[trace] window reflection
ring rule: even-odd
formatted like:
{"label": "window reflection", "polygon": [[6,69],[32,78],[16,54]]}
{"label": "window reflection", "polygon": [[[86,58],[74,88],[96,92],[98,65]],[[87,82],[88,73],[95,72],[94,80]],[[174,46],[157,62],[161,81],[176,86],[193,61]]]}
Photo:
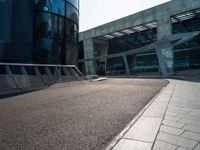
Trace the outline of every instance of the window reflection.
{"label": "window reflection", "polygon": [[72,6],[68,4],[66,6],[66,16],[77,23],[78,23],[78,11]]}
{"label": "window reflection", "polygon": [[79,0],[66,0],[77,8],[79,8]]}
{"label": "window reflection", "polygon": [[69,4],[64,0],[35,0],[35,36],[34,34],[35,40],[35,44],[34,59],[35,63],[50,64],[74,64],[71,62],[76,62],[76,58],[77,52],[76,53],[78,42],[78,11],[76,8]]}

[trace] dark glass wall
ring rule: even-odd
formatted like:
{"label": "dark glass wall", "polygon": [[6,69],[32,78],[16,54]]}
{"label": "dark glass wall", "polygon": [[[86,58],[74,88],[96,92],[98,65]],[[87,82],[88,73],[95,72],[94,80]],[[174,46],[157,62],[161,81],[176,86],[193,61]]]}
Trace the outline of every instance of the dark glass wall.
{"label": "dark glass wall", "polygon": [[2,0],[4,1],[0,1],[0,62],[17,63],[32,63],[33,49],[33,10],[34,2],[30,0]]}
{"label": "dark glass wall", "polygon": [[[135,49],[152,43],[156,41],[157,39],[157,28],[153,28],[148,30],[137,32],[127,35],[109,40],[109,49],[108,54],[113,54],[127,51]],[[154,49],[153,51],[143,53],[141,54],[132,55],[128,56],[128,62],[131,75],[132,74],[143,72],[158,72],[159,69],[158,64],[157,57]],[[119,58],[115,58],[109,59],[107,61],[107,70],[115,75],[118,74],[125,74],[125,68],[124,64],[123,57],[117,57]]]}
{"label": "dark glass wall", "polygon": [[[190,69],[199,69],[200,67],[200,35],[183,44],[175,46],[173,50],[174,50],[174,65],[175,71]],[[172,30],[173,34],[179,33],[183,33],[195,31],[200,31],[200,19],[199,14],[195,13],[193,13],[195,14],[188,19],[184,20],[176,19],[176,21],[172,23]],[[174,16],[171,17],[175,18]],[[196,11],[194,10],[193,10],[194,12]]]}
{"label": "dark glass wall", "polygon": [[77,59],[78,37],[79,23],[78,25],[79,19],[78,21],[79,15],[78,9],[79,1],[77,0],[35,0],[35,25],[34,32],[35,30],[34,41],[34,63],[45,64],[76,64]]}

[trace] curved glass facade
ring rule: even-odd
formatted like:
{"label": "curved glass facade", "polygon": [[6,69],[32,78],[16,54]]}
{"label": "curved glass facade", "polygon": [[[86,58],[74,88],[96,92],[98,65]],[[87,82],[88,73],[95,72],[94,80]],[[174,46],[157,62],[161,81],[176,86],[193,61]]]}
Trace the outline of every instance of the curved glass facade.
{"label": "curved glass facade", "polygon": [[35,0],[35,24],[34,31],[35,29],[34,41],[35,45],[34,58],[34,63],[45,64],[76,64],[77,56],[78,39],[79,21],[79,10],[78,12],[79,4],[79,0]]}

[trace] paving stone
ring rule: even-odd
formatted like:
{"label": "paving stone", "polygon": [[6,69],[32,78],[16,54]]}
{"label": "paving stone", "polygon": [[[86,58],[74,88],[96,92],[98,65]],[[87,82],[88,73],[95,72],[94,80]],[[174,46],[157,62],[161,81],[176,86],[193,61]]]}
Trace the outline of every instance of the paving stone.
{"label": "paving stone", "polygon": [[162,141],[156,140],[155,145],[154,144],[153,150],[176,150],[177,146],[167,143]]}
{"label": "paving stone", "polygon": [[152,145],[153,144],[149,143],[138,141],[123,139],[112,149],[115,150],[134,150],[132,149],[137,150],[151,150]]}
{"label": "paving stone", "polygon": [[130,139],[138,140],[148,142],[153,142],[159,129],[161,123],[161,119],[159,118],[145,117],[141,117],[129,131],[128,131],[124,137]]}
{"label": "paving stone", "polygon": [[196,111],[193,111],[188,114],[190,115],[200,117],[200,110]]}
{"label": "paving stone", "polygon": [[167,110],[166,115],[175,117],[176,115],[177,117],[178,113],[175,113],[169,112]]}
{"label": "paving stone", "polygon": [[181,136],[187,138],[194,140],[200,141],[200,134],[188,131],[184,132]]}
{"label": "paving stone", "polygon": [[180,147],[176,150],[188,150],[182,147]]}
{"label": "paving stone", "polygon": [[147,109],[143,115],[149,117],[154,117],[163,118],[165,112],[167,107],[167,103],[157,102],[153,102],[155,103],[151,104],[151,106]]}
{"label": "paving stone", "polygon": [[186,119],[182,119],[177,122],[181,123],[185,123],[190,125],[199,126],[200,128],[200,121],[196,120]]}
{"label": "paving stone", "polygon": [[198,121],[200,121],[200,117],[196,116],[187,115],[179,114],[176,116],[179,117],[183,119],[188,119]]}
{"label": "paving stone", "polygon": [[182,137],[169,134],[161,132],[160,132],[157,138],[158,139],[172,144],[182,147],[189,149],[193,149],[197,144],[199,142],[188,139]]}
{"label": "paving stone", "polygon": [[200,133],[200,127],[189,125],[185,125],[187,126],[183,127],[183,129],[195,132]]}
{"label": "paving stone", "polygon": [[181,128],[186,125],[185,123],[181,123],[169,121],[164,120],[162,123],[164,125],[165,125],[177,128]]}
{"label": "paving stone", "polygon": [[175,113],[185,114],[189,113],[189,111],[178,109],[169,108],[167,111]]}
{"label": "paving stone", "polygon": [[195,148],[194,150],[200,150],[200,142]]}
{"label": "paving stone", "polygon": [[162,93],[154,100],[157,102],[164,102],[168,103],[171,97],[171,94],[162,94]]}
{"label": "paving stone", "polygon": [[166,132],[171,134],[178,135],[182,134],[185,130],[184,130],[177,128],[167,126],[163,125],[162,125],[160,129],[160,131]]}
{"label": "paving stone", "polygon": [[174,117],[166,115],[165,116],[165,120],[170,121],[176,122],[182,118],[179,117]]}

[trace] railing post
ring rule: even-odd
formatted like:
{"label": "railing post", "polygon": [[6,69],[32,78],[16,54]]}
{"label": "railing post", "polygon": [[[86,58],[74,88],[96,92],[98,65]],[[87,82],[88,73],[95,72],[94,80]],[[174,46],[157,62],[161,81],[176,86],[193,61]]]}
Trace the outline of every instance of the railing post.
{"label": "railing post", "polygon": [[5,67],[6,74],[8,75],[12,75],[12,73],[9,66],[7,65],[3,67]]}
{"label": "railing post", "polygon": [[63,71],[66,76],[70,76],[69,72],[67,71],[66,67],[63,67]]}
{"label": "railing post", "polygon": [[48,66],[45,67],[45,71],[47,75],[48,76],[52,76],[52,74]]}
{"label": "railing post", "polygon": [[28,74],[24,66],[20,66],[20,69],[23,75],[28,75]]}
{"label": "railing post", "polygon": [[41,76],[41,74],[37,66],[34,66],[34,71],[36,75],[37,76]]}

